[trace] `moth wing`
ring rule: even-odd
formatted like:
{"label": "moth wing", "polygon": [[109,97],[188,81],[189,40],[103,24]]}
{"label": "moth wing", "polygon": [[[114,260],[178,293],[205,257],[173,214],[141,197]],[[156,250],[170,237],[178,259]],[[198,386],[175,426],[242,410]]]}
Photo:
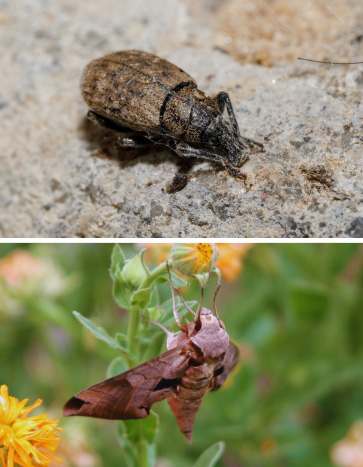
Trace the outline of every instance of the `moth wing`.
{"label": "moth wing", "polygon": [[148,416],[150,409],[153,404],[166,398],[177,385],[189,363],[189,356],[183,346],[179,346],[121,374],[94,385],[76,394],[64,406],[64,416],[88,416],[97,418],[122,420],[144,418]]}
{"label": "moth wing", "polygon": [[230,341],[228,349],[222,362],[215,370],[214,375],[211,382],[211,390],[213,391],[219,389],[224,383],[227,377],[237,363],[239,356],[239,351],[236,345]]}

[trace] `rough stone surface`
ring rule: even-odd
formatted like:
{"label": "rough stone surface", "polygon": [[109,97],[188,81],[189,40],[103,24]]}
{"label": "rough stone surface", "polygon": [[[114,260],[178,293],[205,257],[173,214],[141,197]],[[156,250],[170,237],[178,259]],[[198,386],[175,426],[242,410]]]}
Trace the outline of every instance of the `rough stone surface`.
{"label": "rough stone surface", "polygon": [[[333,66],[297,61],[297,56],[340,61],[357,61],[363,58],[363,14],[361,0],[308,2],[297,0],[254,1],[180,0],[112,0],[76,2],[72,0],[1,0],[0,5],[0,42],[1,68],[0,106],[0,236],[8,237],[363,237],[363,217],[363,65]],[[182,161],[170,151],[154,147],[145,152],[116,150],[112,143],[114,136],[97,129],[83,119],[87,110],[79,91],[79,79],[85,65],[92,59],[113,51],[132,48],[153,52],[179,65],[197,80],[201,89],[212,95],[222,90],[230,93],[243,135],[264,143],[265,152],[253,154],[242,169],[247,176],[247,183],[234,179],[219,167],[204,161],[197,161],[191,169],[192,180],[179,192],[168,195],[167,188]]]}

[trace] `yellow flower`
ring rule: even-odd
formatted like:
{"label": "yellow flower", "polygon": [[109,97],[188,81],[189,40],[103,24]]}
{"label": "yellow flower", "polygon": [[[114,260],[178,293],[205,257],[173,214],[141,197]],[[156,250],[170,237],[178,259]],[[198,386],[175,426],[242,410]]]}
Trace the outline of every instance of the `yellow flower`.
{"label": "yellow flower", "polygon": [[218,258],[218,250],[215,244],[211,243],[197,243],[193,244],[175,243],[172,248],[170,258],[172,264],[175,269],[182,274],[188,276],[210,272],[214,266]]}
{"label": "yellow flower", "polygon": [[215,266],[220,269],[223,278],[227,281],[231,282],[237,279],[242,269],[242,261],[253,244],[243,243],[218,243],[217,245],[219,252],[219,258]]}
{"label": "yellow flower", "polygon": [[39,399],[31,406],[25,407],[28,399],[21,401],[14,397],[8,395],[8,389],[5,384],[0,387],[0,459],[2,467],[14,467],[14,465],[39,467],[40,466],[48,466],[52,459],[62,463],[62,461],[51,454],[40,449],[44,449],[54,452],[60,437],[54,430],[62,431],[57,426],[58,420],[49,419],[46,414],[36,416],[26,417],[29,412],[40,405],[43,402]]}
{"label": "yellow flower", "polygon": [[[243,260],[249,250],[254,244],[242,243],[217,243],[216,245],[218,249],[219,258],[215,266],[220,269],[223,278],[227,281],[232,282],[237,279],[243,268]],[[169,258],[171,246],[170,243],[151,243],[149,244],[144,244],[147,248],[146,258],[147,262],[152,262],[159,264]]]}

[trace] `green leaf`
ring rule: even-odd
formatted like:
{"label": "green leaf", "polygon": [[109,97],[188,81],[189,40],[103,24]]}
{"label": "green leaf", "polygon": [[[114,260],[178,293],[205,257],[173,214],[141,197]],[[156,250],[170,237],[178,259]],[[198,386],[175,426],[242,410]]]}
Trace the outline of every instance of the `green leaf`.
{"label": "green leaf", "polygon": [[205,288],[209,279],[209,277],[210,273],[208,271],[207,273],[197,274],[193,274],[192,277],[196,279],[200,284],[202,288]]}
{"label": "green leaf", "polygon": [[[182,279],[176,274],[172,271],[170,271],[172,282],[175,288],[184,287],[188,285],[188,282],[186,282]],[[156,277],[156,278],[149,284],[153,286],[161,284],[167,282],[169,282],[169,277],[167,273],[165,273]]]}
{"label": "green leaf", "polygon": [[149,307],[145,313],[145,316],[146,318],[157,322],[163,317],[164,313],[163,309],[159,306],[154,306],[156,307]]}
{"label": "green leaf", "polygon": [[115,336],[115,339],[117,343],[119,346],[120,347],[126,350],[128,347],[128,339],[127,335],[123,334],[119,332],[117,332]]}
{"label": "green leaf", "polygon": [[185,281],[172,271],[170,271],[171,279],[173,284],[175,288],[184,287],[188,285],[188,282]]}
{"label": "green leaf", "polygon": [[133,305],[137,305],[141,308],[145,308],[149,303],[151,298],[151,289],[150,287],[148,288],[136,290],[131,296],[130,299],[131,304]]}
{"label": "green leaf", "polygon": [[139,254],[140,256],[140,260],[144,270],[146,274],[146,277],[148,277],[150,276],[150,272],[145,262],[145,256],[147,249],[145,248],[141,250]]}
{"label": "green leaf", "polygon": [[221,284],[222,276],[220,269],[218,267],[214,266],[210,273],[215,273],[217,277],[218,281],[218,285]]}
{"label": "green leaf", "polygon": [[108,367],[107,372],[107,378],[110,378],[115,376],[128,370],[128,366],[126,360],[123,356],[117,356],[116,358],[112,360]]}
{"label": "green leaf", "polygon": [[116,244],[113,249],[111,257],[111,267],[110,271],[111,275],[111,278],[114,279],[117,269],[121,270],[125,262],[125,257],[121,248],[120,245]]}
{"label": "green leaf", "polygon": [[122,276],[121,271],[117,266],[113,288],[113,295],[116,302],[119,306],[128,310],[130,309],[130,300],[131,290],[129,286]]}
{"label": "green leaf", "polygon": [[74,315],[81,324],[93,334],[96,338],[105,342],[111,347],[115,349],[119,349],[120,348],[115,339],[110,336],[104,328],[96,326],[91,320],[83,316],[77,311],[73,311]]}
{"label": "green leaf", "polygon": [[127,466],[128,467],[134,467],[137,465],[136,456],[135,450],[132,444],[128,438],[124,421],[117,421],[118,440],[123,450]]}
{"label": "green leaf", "polygon": [[[145,361],[149,360],[160,354],[162,350],[166,336],[166,334],[158,328],[153,335],[148,346],[147,347],[143,355],[142,359]],[[156,325],[153,326],[156,328]]]}
{"label": "green leaf", "polygon": [[216,464],[222,456],[225,449],[225,443],[221,441],[220,442],[213,444],[202,453],[197,460],[193,465],[193,467],[212,467],[216,465]]}
{"label": "green leaf", "polygon": [[158,424],[158,415],[154,412],[150,410],[150,415],[146,418],[135,420],[124,420],[123,423],[125,430],[124,434],[126,434],[131,443],[135,444],[141,441],[145,441],[149,444],[153,443],[157,428]]}

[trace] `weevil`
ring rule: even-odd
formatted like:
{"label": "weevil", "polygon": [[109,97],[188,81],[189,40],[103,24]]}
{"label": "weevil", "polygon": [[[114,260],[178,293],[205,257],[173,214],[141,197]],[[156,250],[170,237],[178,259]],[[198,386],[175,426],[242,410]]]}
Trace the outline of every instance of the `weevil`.
{"label": "weevil", "polygon": [[[234,176],[240,175],[236,168],[245,163],[250,152],[257,147],[263,148],[262,144],[241,136],[231,101],[227,92],[220,92],[213,99],[198,89],[196,81],[182,69],[162,58],[144,51],[131,50],[112,53],[101,58],[94,60],[86,66],[81,83],[82,96],[89,107],[88,118],[100,126],[120,133],[117,142],[121,147],[132,148],[151,143],[165,144],[172,149],[181,157],[189,157],[202,158],[220,163]],[[229,120],[222,116],[226,108]]]}

